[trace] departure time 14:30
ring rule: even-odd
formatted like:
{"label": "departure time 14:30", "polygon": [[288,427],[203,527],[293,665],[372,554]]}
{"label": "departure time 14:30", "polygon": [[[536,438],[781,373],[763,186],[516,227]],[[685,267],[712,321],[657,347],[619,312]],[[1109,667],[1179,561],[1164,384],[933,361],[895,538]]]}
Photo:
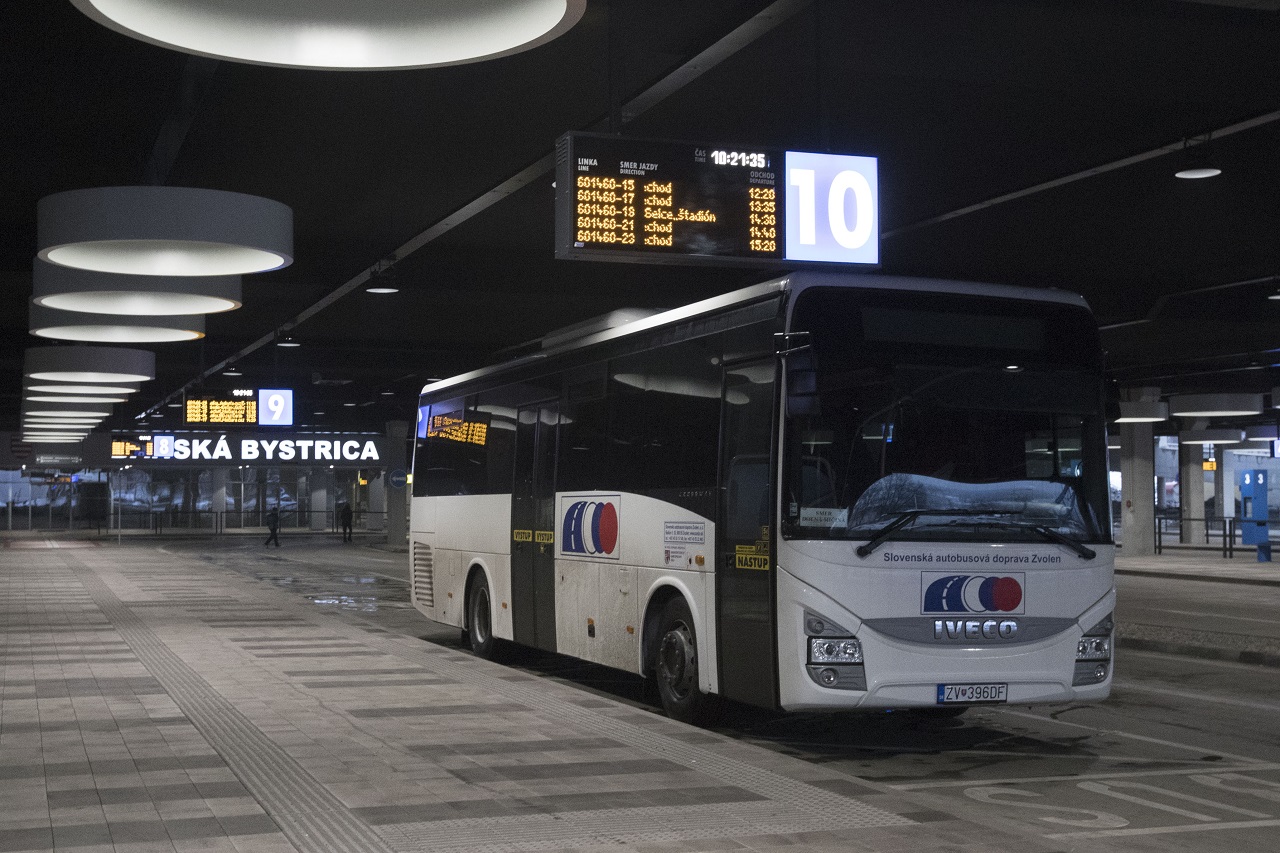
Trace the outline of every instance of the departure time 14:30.
{"label": "departure time 14:30", "polygon": [[737,166],[755,168],[769,168],[769,158],[766,154],[757,152],[750,152],[715,150],[710,153],[710,159],[715,165],[726,166]]}

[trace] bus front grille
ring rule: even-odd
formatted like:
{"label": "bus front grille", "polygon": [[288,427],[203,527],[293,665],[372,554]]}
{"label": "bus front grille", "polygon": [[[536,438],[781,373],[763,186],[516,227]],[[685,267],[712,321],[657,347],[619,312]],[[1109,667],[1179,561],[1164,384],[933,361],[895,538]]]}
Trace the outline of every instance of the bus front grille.
{"label": "bus front grille", "polygon": [[434,571],[433,552],[429,545],[415,542],[413,548],[413,564],[412,593],[414,604],[429,608],[434,606]]}

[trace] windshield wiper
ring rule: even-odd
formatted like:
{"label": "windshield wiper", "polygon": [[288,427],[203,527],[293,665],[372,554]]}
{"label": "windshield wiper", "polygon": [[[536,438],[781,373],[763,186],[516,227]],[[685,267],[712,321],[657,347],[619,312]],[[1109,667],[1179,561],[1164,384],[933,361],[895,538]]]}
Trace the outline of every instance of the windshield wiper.
{"label": "windshield wiper", "polygon": [[913,509],[903,511],[888,524],[876,532],[867,542],[856,549],[857,556],[865,558],[898,530],[921,516],[992,516],[1021,515],[1021,510],[979,509]]}
{"label": "windshield wiper", "polygon": [[1095,551],[1089,548],[1078,540],[1043,525],[1027,525],[1028,529],[1032,530],[1049,540],[1069,548],[1084,559],[1094,559],[1097,555]]}
{"label": "windshield wiper", "polygon": [[1050,541],[1064,546],[1070,549],[1083,559],[1093,559],[1097,556],[1096,552],[1085,545],[1080,541],[1045,525],[1031,524],[1020,524],[994,521],[983,523],[979,526],[997,526],[1010,529],[1029,530],[1038,534]]}

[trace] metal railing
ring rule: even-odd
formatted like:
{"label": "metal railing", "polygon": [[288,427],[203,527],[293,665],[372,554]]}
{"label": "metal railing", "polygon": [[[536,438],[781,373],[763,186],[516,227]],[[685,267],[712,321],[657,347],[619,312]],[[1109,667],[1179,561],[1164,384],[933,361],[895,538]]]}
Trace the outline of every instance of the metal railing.
{"label": "metal railing", "polygon": [[[112,507],[109,515],[78,513],[75,507],[47,505],[39,506],[0,506],[0,527],[9,531],[48,532],[78,532],[95,531],[100,534],[124,532],[153,534],[222,535],[232,531],[266,532],[268,509],[215,511],[172,508],[159,509]],[[340,532],[338,513],[333,510],[289,510],[280,512],[280,531]],[[353,515],[353,532],[383,532],[387,526],[387,513],[383,511],[355,511]]]}

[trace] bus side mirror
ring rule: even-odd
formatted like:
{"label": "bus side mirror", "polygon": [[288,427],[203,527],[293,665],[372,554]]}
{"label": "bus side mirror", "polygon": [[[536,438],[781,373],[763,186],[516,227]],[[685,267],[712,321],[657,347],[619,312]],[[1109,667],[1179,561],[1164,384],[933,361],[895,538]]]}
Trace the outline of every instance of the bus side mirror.
{"label": "bus side mirror", "polygon": [[815,417],[820,415],[820,406],[817,388],[817,374],[813,368],[807,365],[788,369],[786,376],[787,382],[787,415],[792,416],[804,416]]}

